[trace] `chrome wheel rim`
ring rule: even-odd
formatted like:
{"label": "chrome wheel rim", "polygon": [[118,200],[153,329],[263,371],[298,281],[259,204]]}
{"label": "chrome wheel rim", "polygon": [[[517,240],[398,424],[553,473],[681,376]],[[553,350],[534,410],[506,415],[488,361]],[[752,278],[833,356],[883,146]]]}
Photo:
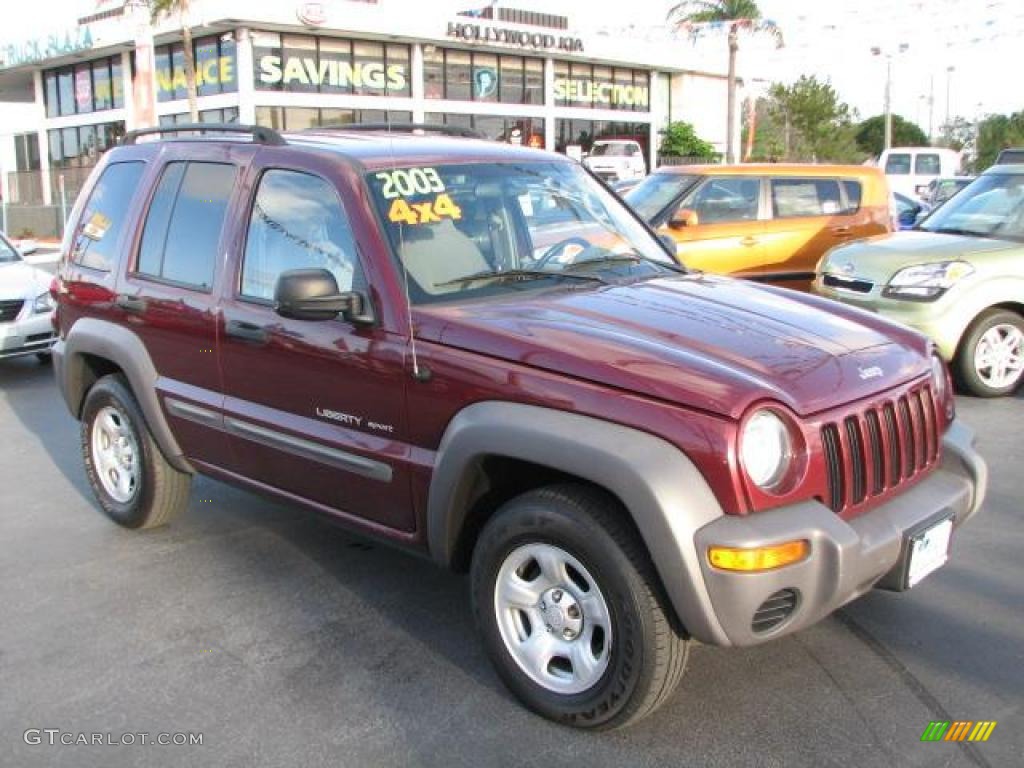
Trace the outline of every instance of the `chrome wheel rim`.
{"label": "chrome wheel rim", "polygon": [[531,680],[549,691],[561,694],[576,694],[589,689],[599,681],[608,667],[613,638],[608,605],[596,581],[579,560],[561,548],[549,544],[533,543],[517,547],[508,554],[499,569],[494,590],[494,608],[499,629],[506,648],[517,665]]}
{"label": "chrome wheel rim", "polygon": [[979,340],[974,353],[974,365],[976,373],[986,386],[995,389],[1004,389],[1015,384],[1024,372],[1024,333],[1013,324],[998,324],[987,330]]}
{"label": "chrome wheel rim", "polygon": [[122,504],[130,502],[138,491],[139,457],[138,444],[133,430],[126,416],[114,407],[106,406],[99,410],[92,423],[91,436],[91,449],[95,472],[104,491],[117,502]]}

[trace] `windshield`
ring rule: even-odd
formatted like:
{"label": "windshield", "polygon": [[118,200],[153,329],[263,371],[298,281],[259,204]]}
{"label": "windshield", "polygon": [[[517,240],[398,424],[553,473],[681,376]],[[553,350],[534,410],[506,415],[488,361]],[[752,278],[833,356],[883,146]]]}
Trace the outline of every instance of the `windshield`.
{"label": "windshield", "polygon": [[981,236],[1024,241],[1024,174],[987,174],[977,179],[935,211],[920,228],[928,231]]}
{"label": "windshield", "polygon": [[626,156],[630,154],[631,145],[616,143],[595,143],[592,149],[591,156]]}
{"label": "windshield", "polygon": [[628,211],[620,201],[575,164],[564,162],[436,165],[373,172],[366,178],[392,247],[408,273],[410,300],[417,304],[555,286],[577,287],[664,274],[680,271],[657,240]]}
{"label": "windshield", "polygon": [[17,250],[2,236],[0,236],[0,264],[19,262],[23,260]]}
{"label": "windshield", "polygon": [[632,189],[625,193],[624,198],[629,205],[646,221],[650,222],[675,199],[691,187],[697,179],[697,176],[672,173],[656,173],[650,175]]}

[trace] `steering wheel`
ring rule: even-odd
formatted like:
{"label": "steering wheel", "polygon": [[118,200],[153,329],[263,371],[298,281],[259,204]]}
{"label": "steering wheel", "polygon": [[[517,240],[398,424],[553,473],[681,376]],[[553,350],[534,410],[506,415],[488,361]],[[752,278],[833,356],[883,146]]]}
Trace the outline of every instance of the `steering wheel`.
{"label": "steering wheel", "polygon": [[592,244],[588,241],[578,236],[574,236],[565,239],[555,244],[544,253],[537,262],[536,268],[542,269],[564,252],[570,246],[576,245],[580,250],[574,255],[573,262],[575,261],[575,255],[591,248]]}

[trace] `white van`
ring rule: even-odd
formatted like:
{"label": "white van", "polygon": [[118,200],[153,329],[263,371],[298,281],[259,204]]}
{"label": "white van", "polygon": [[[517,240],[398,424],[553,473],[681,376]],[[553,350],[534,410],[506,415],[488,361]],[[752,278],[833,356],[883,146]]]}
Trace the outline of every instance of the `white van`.
{"label": "white van", "polygon": [[641,145],[635,140],[603,139],[594,141],[590,154],[584,159],[583,163],[596,174],[609,182],[632,179],[642,179],[646,174],[646,166]]}
{"label": "white van", "polygon": [[920,198],[931,181],[940,177],[957,176],[962,162],[960,153],[951,149],[934,147],[894,147],[882,152],[878,163],[887,177],[891,190],[913,198]]}

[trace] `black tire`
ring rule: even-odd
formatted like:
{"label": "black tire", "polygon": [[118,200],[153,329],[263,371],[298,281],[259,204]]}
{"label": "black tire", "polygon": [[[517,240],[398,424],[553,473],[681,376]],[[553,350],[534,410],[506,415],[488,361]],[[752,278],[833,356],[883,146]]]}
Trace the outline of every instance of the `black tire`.
{"label": "black tire", "polygon": [[984,334],[997,325],[1010,325],[1024,333],[1024,318],[1015,312],[999,309],[991,309],[983,312],[972,322],[961,341],[954,363],[958,382],[964,390],[978,397],[989,398],[1005,396],[1017,389],[1024,377],[1019,375],[1012,383],[1001,387],[994,387],[985,382],[975,369],[975,351]]}
{"label": "black tire", "polygon": [[39,363],[43,365],[48,365],[52,363],[52,354],[49,352],[39,352],[35,354],[35,355]]}
{"label": "black tire", "polygon": [[[625,520],[626,511],[610,495],[589,486],[567,484],[532,490],[504,504],[486,524],[474,548],[471,571],[473,608],[483,641],[499,676],[516,697],[535,712],[554,721],[581,728],[607,730],[627,726],[650,714],[668,699],[683,675],[689,652],[689,642],[674,627],[664,595],[640,538]],[[521,545],[535,543],[553,544],[576,558],[592,575],[608,603],[612,634],[607,666],[599,680],[588,689],[572,695],[554,692],[534,681],[515,661],[502,637],[495,608],[494,588],[504,559]]]}
{"label": "black tire", "polygon": [[[103,377],[89,390],[82,411],[80,431],[81,448],[87,476],[96,498],[104,512],[115,522],[126,528],[152,528],[165,524],[187,507],[192,476],[177,470],[168,463],[152,437],[141,411],[123,375],[115,374]],[[136,461],[138,481],[130,498],[123,502],[113,497],[104,487],[98,476],[92,448],[92,431],[94,421],[106,406],[114,409],[121,420],[132,432],[139,451]]]}

